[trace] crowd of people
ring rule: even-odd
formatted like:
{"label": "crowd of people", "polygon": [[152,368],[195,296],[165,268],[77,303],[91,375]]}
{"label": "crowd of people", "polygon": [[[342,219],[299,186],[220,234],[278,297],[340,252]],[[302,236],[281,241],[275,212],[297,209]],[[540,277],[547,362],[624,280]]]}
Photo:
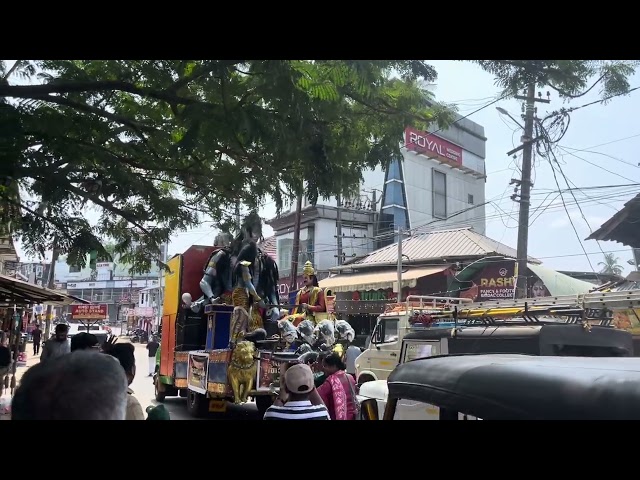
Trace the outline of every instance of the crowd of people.
{"label": "crowd of people", "polygon": [[102,346],[96,336],[87,332],[78,333],[68,342],[68,325],[58,323],[53,337],[45,342],[40,357],[40,362],[27,370],[23,376],[12,400],[12,420],[168,420],[169,416],[163,406],[148,407],[146,419],[142,407],[130,387],[136,374],[135,347],[130,343],[117,341],[116,337],[111,337]]}
{"label": "crowd of people", "polygon": [[[142,407],[130,387],[136,375],[135,348],[131,343],[117,341],[116,337],[110,337],[102,346],[94,334],[86,332],[78,333],[68,340],[68,325],[57,324],[52,338],[44,343],[39,363],[28,369],[23,376],[12,400],[12,420],[143,420],[170,419],[163,406],[147,408],[147,419]],[[332,353],[319,359],[322,372],[320,376],[314,374],[310,366],[305,364],[297,364],[283,368],[280,395],[264,415],[264,420],[355,420],[358,416],[358,403],[356,399],[356,383],[339,354]],[[149,374],[152,375],[152,362],[159,344],[150,338],[149,355]]]}

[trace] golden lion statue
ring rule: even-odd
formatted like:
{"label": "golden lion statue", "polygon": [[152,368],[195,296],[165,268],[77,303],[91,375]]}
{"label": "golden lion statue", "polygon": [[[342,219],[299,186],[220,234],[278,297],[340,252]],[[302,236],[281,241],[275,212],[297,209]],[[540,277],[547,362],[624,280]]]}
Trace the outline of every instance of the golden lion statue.
{"label": "golden lion statue", "polygon": [[233,350],[230,364],[228,368],[228,375],[234,396],[234,404],[247,403],[249,391],[251,391],[257,374],[257,365],[255,355],[255,347],[254,343],[247,341],[239,341]]}

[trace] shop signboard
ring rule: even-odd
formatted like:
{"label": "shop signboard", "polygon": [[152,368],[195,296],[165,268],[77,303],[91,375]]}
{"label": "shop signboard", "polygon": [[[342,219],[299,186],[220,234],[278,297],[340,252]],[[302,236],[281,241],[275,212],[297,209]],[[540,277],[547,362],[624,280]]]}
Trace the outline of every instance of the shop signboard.
{"label": "shop signboard", "polygon": [[80,320],[99,320],[104,319],[108,317],[108,304],[90,304],[88,305],[71,305],[71,314],[73,319]]}

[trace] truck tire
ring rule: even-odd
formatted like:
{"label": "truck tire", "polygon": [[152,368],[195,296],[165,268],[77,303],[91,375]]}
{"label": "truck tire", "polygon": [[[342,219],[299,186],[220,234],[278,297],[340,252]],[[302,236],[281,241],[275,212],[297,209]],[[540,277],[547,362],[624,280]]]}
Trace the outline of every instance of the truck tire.
{"label": "truck tire", "polygon": [[270,395],[261,395],[255,397],[255,402],[261,419],[263,417],[266,411],[273,403],[273,397]]}
{"label": "truck tire", "polygon": [[187,408],[190,415],[195,418],[201,418],[207,415],[208,409],[208,401],[205,395],[189,390],[187,397]]}
{"label": "truck tire", "polygon": [[160,382],[158,378],[154,383],[154,390],[156,402],[157,401],[161,403],[164,403],[166,396],[166,392],[163,387],[162,391],[161,391],[159,386]]}

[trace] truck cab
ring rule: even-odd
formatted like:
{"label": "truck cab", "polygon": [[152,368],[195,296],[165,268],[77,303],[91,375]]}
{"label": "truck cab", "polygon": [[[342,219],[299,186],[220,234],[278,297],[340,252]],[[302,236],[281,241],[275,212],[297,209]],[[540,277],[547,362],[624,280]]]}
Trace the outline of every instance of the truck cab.
{"label": "truck cab", "polygon": [[[461,298],[423,296],[411,296],[407,297],[405,302],[388,305],[385,312],[378,317],[375,328],[372,332],[370,346],[356,359],[356,377],[359,385],[376,380],[386,380],[398,364],[405,335],[413,329],[420,325],[421,320],[427,317],[432,321],[430,328],[445,328],[454,325],[450,320],[442,322],[433,319],[439,315],[450,314],[454,306],[470,302],[472,300]],[[446,345],[440,345],[437,341],[430,345],[433,355],[447,354]]]}

